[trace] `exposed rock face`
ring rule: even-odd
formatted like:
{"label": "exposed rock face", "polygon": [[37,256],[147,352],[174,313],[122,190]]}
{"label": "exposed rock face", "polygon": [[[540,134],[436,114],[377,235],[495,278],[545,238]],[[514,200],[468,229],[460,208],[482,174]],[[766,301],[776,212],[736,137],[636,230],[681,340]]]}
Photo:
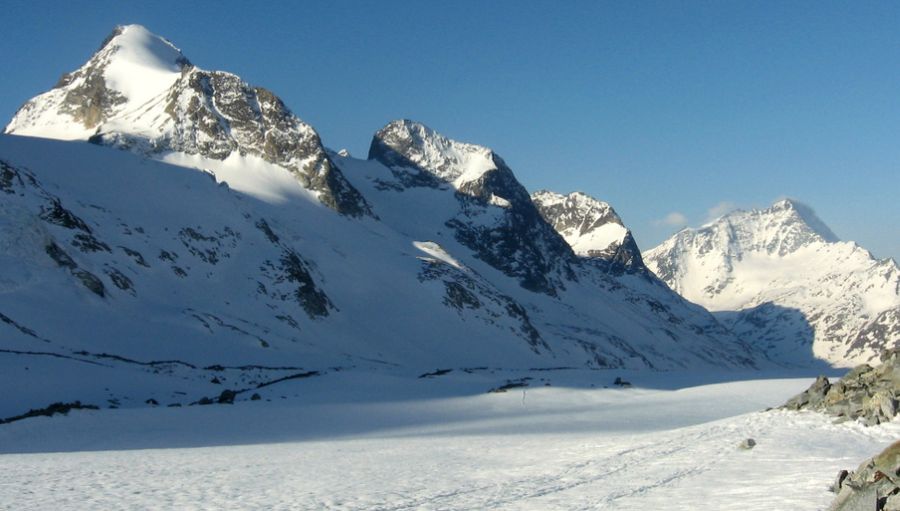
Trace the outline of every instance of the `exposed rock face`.
{"label": "exposed rock face", "polygon": [[766,209],[734,212],[698,229],[685,229],[655,248],[644,253],[646,265],[672,288],[686,298],[707,308],[742,338],[753,341],[773,359],[804,363],[814,357],[842,367],[876,361],[881,350],[900,345],[900,267],[891,259],[879,260],[852,242],[840,242],[809,207],[792,200],[783,200]]}
{"label": "exposed rock face", "polygon": [[860,510],[893,511],[900,510],[900,441],[893,444],[876,456],[865,461],[853,472],[841,471],[832,489],[837,495],[828,511],[853,511]]}
{"label": "exposed rock face", "polygon": [[233,155],[254,156],[289,170],[304,187],[315,193],[324,204],[341,213],[351,216],[371,215],[369,205],[334,166],[314,129],[295,116],[272,91],[249,85],[233,74],[217,71],[206,71],[192,65],[174,45],[139,26],[132,25],[117,28],[95,55],[82,68],[64,76],[54,89],[26,102],[6,128],[7,133],[66,139],[87,139],[95,143],[114,146],[158,157],[171,151],[223,160]]}
{"label": "exposed rock face", "polygon": [[596,263],[615,273],[642,273],[646,271],[639,249],[630,232],[610,205],[580,192],[575,192],[565,195],[543,190],[534,193],[531,197],[542,216],[569,244],[577,255]]}
{"label": "exposed rock face", "polygon": [[810,388],[789,400],[783,407],[792,410],[809,409],[826,413],[844,420],[854,420],[861,419],[864,424],[869,426],[891,421],[898,414],[898,399],[900,399],[900,349],[886,350],[882,355],[882,364],[874,368],[866,364],[853,369],[839,381],[833,384],[825,376],[820,376]]}
{"label": "exposed rock face", "polygon": [[446,220],[445,225],[455,231],[457,240],[472,250],[480,259],[509,276],[517,278],[523,288],[554,296],[565,287],[565,281],[574,279],[575,275],[570,266],[576,258],[568,245],[541,216],[524,187],[517,181],[512,171],[501,158],[485,147],[450,140],[419,123],[407,120],[392,121],[377,132],[371,144],[368,158],[389,167],[403,187],[424,187],[454,190],[461,207],[455,216]]}

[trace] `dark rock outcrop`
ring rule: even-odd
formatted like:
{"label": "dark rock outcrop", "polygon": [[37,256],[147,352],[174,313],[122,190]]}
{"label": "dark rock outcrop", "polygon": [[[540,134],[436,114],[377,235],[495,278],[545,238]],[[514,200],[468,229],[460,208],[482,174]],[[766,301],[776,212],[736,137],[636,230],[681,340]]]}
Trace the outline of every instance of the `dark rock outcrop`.
{"label": "dark rock outcrop", "polygon": [[876,367],[863,364],[853,369],[833,385],[826,376],[819,376],[810,388],[787,401],[783,408],[790,410],[806,409],[823,412],[843,420],[861,420],[864,424],[870,426],[890,421],[898,414],[898,399],[900,399],[900,347],[881,353],[882,364]]}
{"label": "dark rock outcrop", "polygon": [[233,153],[251,154],[287,169],[308,189],[318,193],[321,201],[329,207],[349,216],[371,215],[370,207],[361,195],[344,177],[331,161],[314,129],[295,116],[277,96],[267,89],[248,85],[235,75],[219,71],[206,71],[191,67],[170,89],[165,112],[170,116],[173,128],[166,138],[152,142],[155,150],[173,150],[191,154],[199,154],[216,159],[224,159]]}
{"label": "dark rock outcrop", "polygon": [[42,416],[50,417],[57,414],[67,415],[69,411],[86,409],[89,410],[98,410],[99,407],[89,404],[83,404],[79,401],[75,401],[70,403],[60,402],[53,403],[44,408],[36,409],[32,409],[25,413],[20,415],[11,417],[4,419],[0,419],[0,424],[10,423],[24,419]]}

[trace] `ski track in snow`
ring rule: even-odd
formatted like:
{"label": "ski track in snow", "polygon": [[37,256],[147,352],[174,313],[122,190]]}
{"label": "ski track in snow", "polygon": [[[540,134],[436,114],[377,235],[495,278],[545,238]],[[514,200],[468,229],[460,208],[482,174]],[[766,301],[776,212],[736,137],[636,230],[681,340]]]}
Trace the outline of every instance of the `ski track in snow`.
{"label": "ski track in snow", "polygon": [[[868,429],[856,424],[833,425],[830,418],[816,414],[779,411],[755,412],[716,418],[714,411],[699,410],[697,423],[680,428],[671,416],[672,406],[689,406],[698,395],[714,410],[725,401],[751,397],[760,387],[760,381],[698,387],[682,391],[560,390],[532,389],[525,405],[517,393],[479,395],[441,403],[458,414],[459,420],[425,421],[332,438],[247,445],[0,455],[0,509],[320,509],[349,510],[612,509],[823,510],[833,496],[826,490],[839,468],[852,469],[900,435],[900,421]],[[193,409],[160,418],[158,410],[132,410],[136,436],[142,428],[163,428],[175,437],[180,433],[171,420],[191,421],[182,414],[193,413],[213,418],[209,425],[194,423],[186,426],[206,428],[213,437],[230,422],[249,424],[263,409],[246,404]],[[0,450],[16,441],[37,446],[53,427],[66,429],[69,418],[37,419],[0,432]],[[617,427],[603,418],[612,412],[648,422],[641,432]],[[766,388],[775,402],[807,381],[784,380],[783,391],[769,384]],[[79,414],[97,429],[92,435],[102,439],[105,411]],[[298,417],[285,412],[283,428],[317,428],[313,421],[292,423]],[[365,421],[368,414],[355,403],[337,405],[337,409],[360,411],[355,420]],[[746,452],[736,447],[745,438],[755,438],[759,445]],[[572,404],[595,399],[587,417]],[[260,422],[260,442],[266,442],[265,432],[277,426],[266,420]],[[281,414],[283,404],[256,403]],[[307,407],[300,413],[327,413],[326,409]],[[657,416],[640,409],[657,404]],[[595,421],[595,428],[580,428],[586,419]],[[617,399],[634,407],[615,407]],[[469,414],[473,409],[485,412],[476,417]],[[411,401],[409,409],[423,406]]]}

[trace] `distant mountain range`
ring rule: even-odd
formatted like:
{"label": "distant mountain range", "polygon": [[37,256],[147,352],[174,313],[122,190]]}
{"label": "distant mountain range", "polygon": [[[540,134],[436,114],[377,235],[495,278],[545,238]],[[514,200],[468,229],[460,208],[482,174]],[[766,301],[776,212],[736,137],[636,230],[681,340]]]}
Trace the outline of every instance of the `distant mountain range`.
{"label": "distant mountain range", "polygon": [[0,417],[55,401],[77,399],[119,406],[142,406],[152,401],[187,404],[227,388],[246,389],[292,378],[363,367],[380,367],[419,372],[441,367],[480,370],[491,368],[751,368],[770,363],[762,352],[721,325],[707,310],[684,299],[649,272],[630,233],[610,206],[580,194],[527,193],[503,159],[486,147],[451,140],[419,123],[403,119],[389,123],[374,135],[367,160],[333,151],[271,91],[249,85],[233,74],[196,68],[174,45],[136,25],[118,27],[90,60],[19,110],[0,138],[0,185],[3,228],[0,232],[0,371],[29,390],[4,401]]}

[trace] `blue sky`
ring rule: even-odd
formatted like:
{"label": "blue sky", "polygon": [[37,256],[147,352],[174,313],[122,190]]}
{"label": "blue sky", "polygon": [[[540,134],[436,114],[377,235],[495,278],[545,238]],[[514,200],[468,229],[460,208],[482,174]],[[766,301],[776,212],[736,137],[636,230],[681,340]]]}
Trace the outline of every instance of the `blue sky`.
{"label": "blue sky", "polygon": [[840,238],[858,242],[879,257],[900,257],[900,2],[599,2],[455,1],[451,2],[349,1],[307,2],[48,2],[5,0],[0,39],[0,117],[8,120],[23,101],[53,86],[61,74],[82,65],[116,24],[139,23],[174,42],[199,67],[235,72],[249,82],[273,90],[332,147],[364,158],[373,132],[394,118],[412,118],[458,140],[490,146],[507,161],[527,188],[585,192],[612,203],[644,249],[650,248],[684,225],[696,225],[727,209],[765,206],[785,196],[809,203]]}

